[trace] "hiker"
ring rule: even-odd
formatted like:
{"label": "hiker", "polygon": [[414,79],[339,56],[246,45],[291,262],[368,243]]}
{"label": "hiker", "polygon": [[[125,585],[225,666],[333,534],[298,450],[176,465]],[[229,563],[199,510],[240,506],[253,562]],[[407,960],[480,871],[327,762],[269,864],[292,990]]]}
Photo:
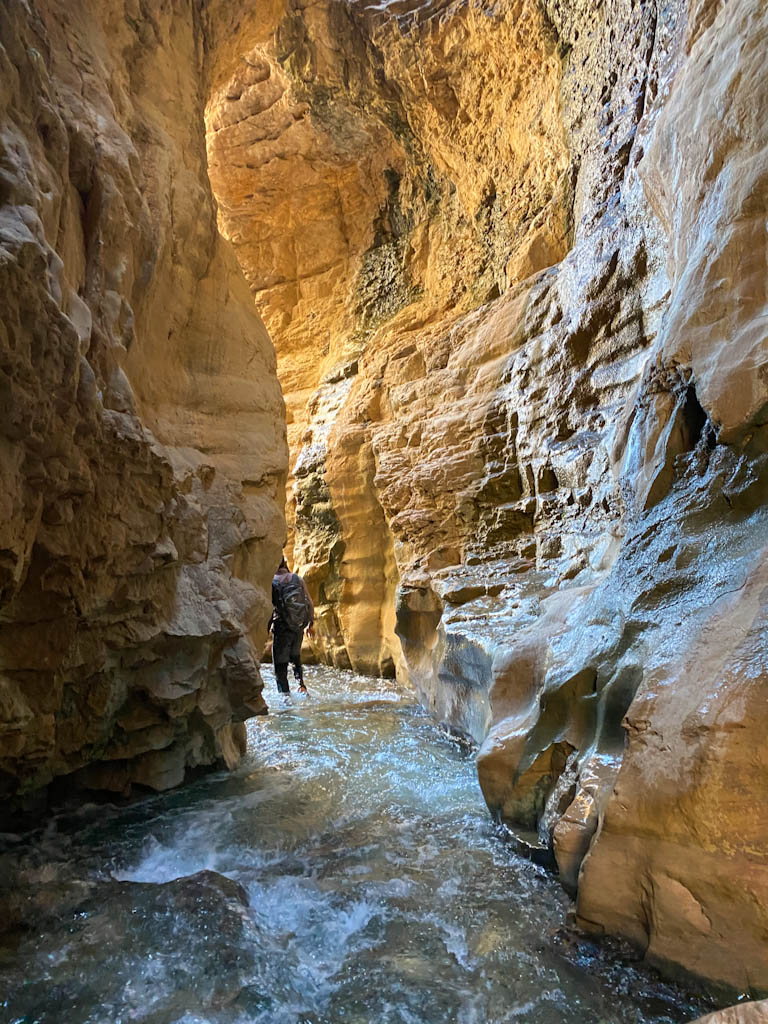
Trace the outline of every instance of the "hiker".
{"label": "hiker", "polygon": [[278,690],[282,693],[289,693],[288,674],[288,663],[292,663],[294,676],[298,682],[300,691],[306,693],[301,662],[301,647],[305,628],[312,636],[314,617],[314,606],[304,582],[299,575],[292,573],[283,557],[272,581],[272,594],[273,610],[269,625],[273,635],[272,654]]}

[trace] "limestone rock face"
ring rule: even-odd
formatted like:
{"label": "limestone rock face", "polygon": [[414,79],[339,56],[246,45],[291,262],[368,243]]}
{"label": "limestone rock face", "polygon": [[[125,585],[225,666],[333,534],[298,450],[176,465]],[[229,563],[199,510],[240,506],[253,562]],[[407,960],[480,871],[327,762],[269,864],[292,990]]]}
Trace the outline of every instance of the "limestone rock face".
{"label": "limestone rock face", "polygon": [[244,735],[241,721],[264,709],[257,661],[270,602],[267,587],[283,538],[282,495],[286,458],[283,411],[272,348],[230,248],[218,235],[205,160],[203,114],[206,76],[201,28],[194,5],[178,0],[160,5],[152,17],[134,1],[32,4],[11,0],[0,9],[0,796],[21,801],[62,775],[84,786],[124,791],[134,783],[161,789],[179,783],[188,767],[239,759]]}
{"label": "limestone rock face", "polygon": [[766,987],[767,834],[760,818],[764,772],[768,406],[766,287],[768,9],[759,0],[591,3],[572,0],[502,2],[488,7],[432,3],[276,5],[247,15],[221,0],[208,9],[217,42],[207,115],[209,161],[224,234],[231,239],[275,341],[287,398],[292,465],[291,544],[318,606],[318,654],[336,664],[403,675],[437,717],[481,743],[477,767],[488,807],[530,847],[553,852],[584,927],[623,934],[661,965],[675,964],[739,987]]}
{"label": "limestone rock face", "polygon": [[740,1004],[714,1013],[698,1020],[695,1024],[764,1024],[768,1019],[768,1001],[759,1001]]}
{"label": "limestone rock face", "polygon": [[[328,660],[368,671],[393,672],[401,649],[395,633],[395,590],[402,566],[439,541],[442,520],[453,515],[453,462],[473,495],[483,460],[457,450],[482,433],[483,412],[477,409],[461,438],[442,438],[461,416],[438,417],[429,437],[406,439],[473,379],[480,363],[489,381],[500,369],[501,352],[468,336],[469,346],[450,360],[457,317],[565,255],[569,230],[571,170],[558,110],[559,56],[554,32],[537,2],[501,6],[487,16],[459,6],[444,24],[432,8],[392,17],[373,6],[320,4],[305,12],[282,11],[268,17],[227,14],[230,4],[213,5],[218,58],[207,115],[209,163],[223,232],[231,239],[278,350],[279,372],[286,395],[293,478],[296,557],[318,600],[318,646]],[[397,464],[398,454],[430,463],[416,472]],[[508,110],[511,123],[488,134],[488,122]],[[415,531],[416,548],[401,555],[395,549]],[[457,549],[450,523],[448,563]],[[415,391],[425,379],[430,383],[415,405]],[[403,523],[393,531],[389,521],[402,511]],[[395,489],[401,486],[410,492],[413,508]],[[236,26],[238,50],[226,50]]]}

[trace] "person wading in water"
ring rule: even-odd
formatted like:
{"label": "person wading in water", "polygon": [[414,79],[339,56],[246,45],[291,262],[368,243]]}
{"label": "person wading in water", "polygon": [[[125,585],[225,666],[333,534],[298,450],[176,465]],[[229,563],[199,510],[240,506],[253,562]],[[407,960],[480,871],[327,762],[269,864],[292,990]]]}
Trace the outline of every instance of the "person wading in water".
{"label": "person wading in water", "polygon": [[314,606],[304,582],[300,576],[290,571],[284,557],[272,580],[272,596],[273,610],[269,625],[273,636],[272,655],[278,691],[289,694],[288,665],[290,661],[301,692],[306,693],[301,662],[301,649],[304,630],[313,636]]}

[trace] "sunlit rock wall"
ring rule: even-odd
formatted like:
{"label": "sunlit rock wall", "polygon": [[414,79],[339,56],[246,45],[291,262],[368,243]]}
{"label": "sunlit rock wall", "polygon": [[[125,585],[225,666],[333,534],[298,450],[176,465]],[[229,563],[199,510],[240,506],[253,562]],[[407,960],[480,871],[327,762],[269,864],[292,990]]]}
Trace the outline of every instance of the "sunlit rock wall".
{"label": "sunlit rock wall", "polygon": [[210,7],[219,53],[207,114],[209,160],[223,230],[232,242],[275,341],[288,406],[292,467],[291,545],[318,602],[318,651],[326,660],[371,671],[399,671],[437,717],[481,743],[478,770],[489,808],[542,858],[552,852],[584,926],[626,935],[652,958],[746,988],[768,987],[766,833],[761,821],[765,696],[766,401],[768,10],[759,0],[501,2],[490,6],[430,3],[274,5],[258,20],[221,0]]}
{"label": "sunlit rock wall", "polygon": [[[276,346],[287,406],[294,498],[289,507],[297,563],[308,578],[318,605],[318,648],[330,661],[372,671],[393,672],[401,651],[395,632],[395,591],[402,572],[434,549],[441,564],[452,564],[475,525],[470,521],[485,457],[464,448],[485,444],[484,421],[494,418],[495,391],[508,341],[472,340],[472,326],[455,321],[565,254],[570,227],[572,171],[559,111],[560,55],[554,29],[536,2],[501,6],[494,12],[459,6],[452,13],[331,3],[254,20],[223,1],[212,6],[218,64],[207,114],[209,161],[223,231],[232,241]],[[472,423],[460,423],[467,406],[445,408],[477,376],[481,365],[486,379],[474,387]],[[460,354],[457,332],[468,342]]]}
{"label": "sunlit rock wall", "polygon": [[128,0],[77,3],[8,1],[0,11],[0,795],[22,805],[51,781],[125,792],[134,782],[160,789],[179,783],[188,767],[239,759],[243,719],[264,709],[258,665],[270,603],[268,585],[284,535],[282,503],[286,464],[284,413],[271,345],[230,248],[219,237],[206,169],[203,116],[206,84],[201,28],[194,4],[177,0],[150,7]]}

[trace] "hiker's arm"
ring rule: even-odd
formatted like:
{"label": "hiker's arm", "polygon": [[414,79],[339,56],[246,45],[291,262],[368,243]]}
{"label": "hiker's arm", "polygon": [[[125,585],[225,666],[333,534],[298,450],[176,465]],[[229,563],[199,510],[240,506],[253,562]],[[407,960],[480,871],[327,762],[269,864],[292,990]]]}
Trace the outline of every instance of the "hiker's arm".
{"label": "hiker's arm", "polygon": [[273,577],[271,588],[272,609],[267,628],[269,633],[274,631],[273,627],[277,618],[277,607],[279,599],[279,592]]}
{"label": "hiker's arm", "polygon": [[314,623],[314,605],[305,582],[302,578],[301,582],[308,602],[310,619],[307,629],[310,633],[312,635]]}

